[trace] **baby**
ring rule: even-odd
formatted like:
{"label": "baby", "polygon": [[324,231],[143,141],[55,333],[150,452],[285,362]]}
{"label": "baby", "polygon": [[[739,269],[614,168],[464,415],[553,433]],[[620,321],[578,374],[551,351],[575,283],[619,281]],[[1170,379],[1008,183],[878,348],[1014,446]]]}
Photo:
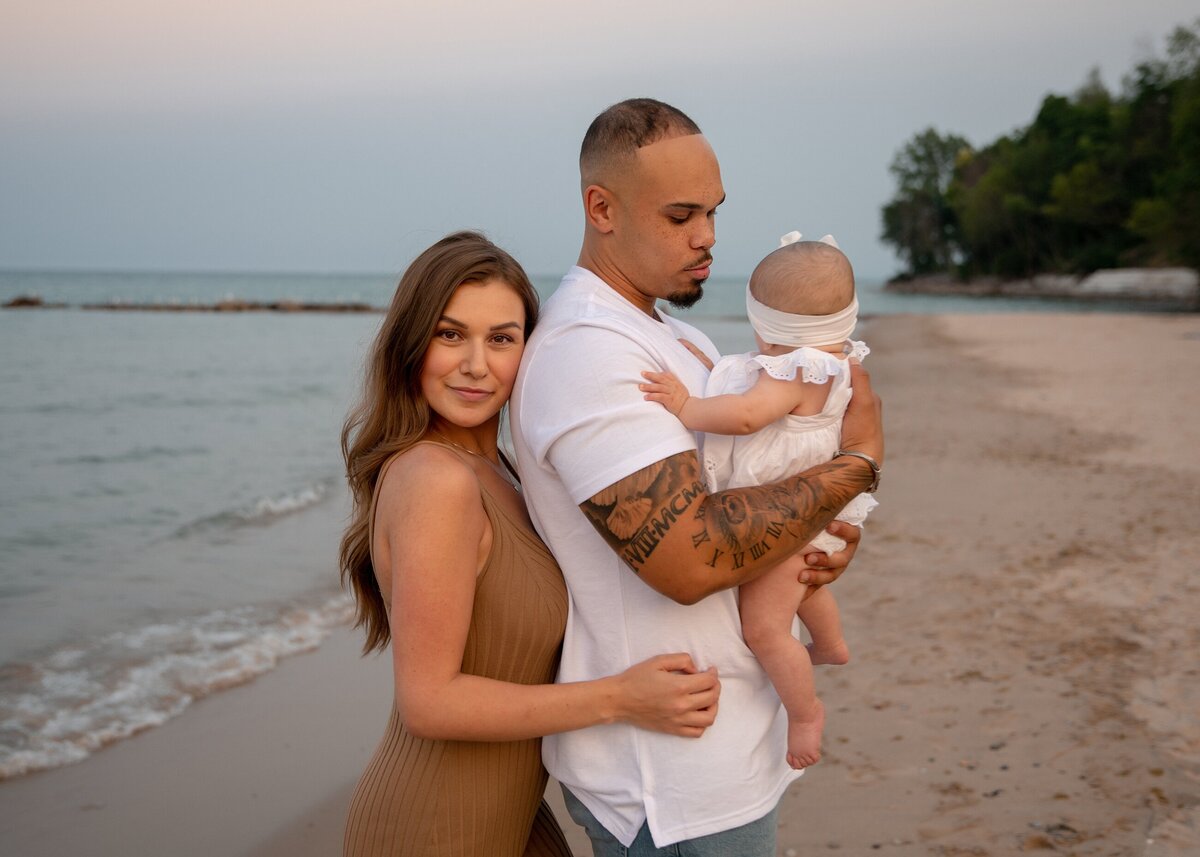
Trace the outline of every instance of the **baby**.
{"label": "baby", "polygon": [[[851,264],[830,236],[806,243],[793,231],[755,268],[749,283],[746,306],[760,352],[724,357],[712,369],[704,398],[693,397],[671,373],[644,372],[646,399],[663,404],[691,430],[705,432],[702,460],[710,492],[776,481],[832,459],[840,448],[841,421],[851,395],[848,358],[860,360],[870,352],[864,343],[848,339],[856,324],[858,307]],[[834,597],[825,587],[811,588],[797,582],[794,571],[780,565],[739,588],[739,607],[745,640],[771,679],[789,716],[787,763],[797,769],[819,762],[824,709],[814,690],[812,664],[845,664],[849,658]],[[869,494],[860,494],[836,518],[859,526],[876,503]],[[812,540],[812,547],[830,554],[845,547],[845,541],[824,531]],[[797,614],[807,629],[813,642],[805,648],[790,633]]]}

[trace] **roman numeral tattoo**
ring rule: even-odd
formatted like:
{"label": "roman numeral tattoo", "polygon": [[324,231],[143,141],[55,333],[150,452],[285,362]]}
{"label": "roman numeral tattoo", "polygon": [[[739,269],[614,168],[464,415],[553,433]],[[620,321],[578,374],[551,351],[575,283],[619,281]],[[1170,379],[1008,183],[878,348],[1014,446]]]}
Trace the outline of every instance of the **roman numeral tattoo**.
{"label": "roman numeral tattoo", "polygon": [[866,487],[861,469],[839,460],[774,484],[736,489],[709,495],[701,479],[696,452],[685,452],[670,457],[632,474],[580,504],[580,508],[599,533],[635,572],[640,572],[673,528],[686,528],[691,547],[703,563],[714,570],[743,570],[747,553],[754,563],[774,561],[804,546],[851,499]]}

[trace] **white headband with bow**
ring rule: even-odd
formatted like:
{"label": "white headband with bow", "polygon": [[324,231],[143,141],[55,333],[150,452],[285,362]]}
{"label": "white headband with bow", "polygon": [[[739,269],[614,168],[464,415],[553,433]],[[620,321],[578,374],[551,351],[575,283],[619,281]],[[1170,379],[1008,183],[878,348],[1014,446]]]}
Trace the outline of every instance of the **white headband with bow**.
{"label": "white headband with bow", "polygon": [[[774,309],[756,300],[751,293],[748,284],[746,294],[747,314],[754,329],[765,343],[797,347],[830,345],[848,339],[857,324],[858,302],[856,297],[842,310],[828,315],[812,316],[789,313]],[[792,231],[780,238],[780,247],[798,242],[803,237],[799,231]],[[838,248],[837,242],[831,234],[820,238],[820,243]]]}

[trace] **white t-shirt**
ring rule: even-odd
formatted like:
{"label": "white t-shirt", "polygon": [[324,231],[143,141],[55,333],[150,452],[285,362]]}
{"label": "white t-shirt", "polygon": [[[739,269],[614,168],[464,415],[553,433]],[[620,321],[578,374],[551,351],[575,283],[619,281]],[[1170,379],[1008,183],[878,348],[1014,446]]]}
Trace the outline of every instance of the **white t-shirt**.
{"label": "white t-shirt", "polygon": [[672,370],[696,396],[703,392],[708,371],[676,339],[685,337],[715,359],[718,353],[703,332],[668,316],[659,322],[637,309],[589,271],[575,266],[545,305],[541,319],[527,345],[511,404],[513,437],[524,494],[533,522],[561,565],[571,599],[558,681],[565,682],[609,676],[651,656],[678,651],[688,652],[701,670],[715,664],[723,685],[717,722],[699,739],[676,737],[615,724],[549,736],[543,742],[543,758],[550,773],[571,790],[615,837],[628,846],[645,820],[658,847],[742,826],[769,813],[798,774],[785,764],[786,718],[774,689],[742,637],[735,591],[725,590],[691,606],[680,605],[645,584],[592,527],[578,504],[623,478],[676,453],[697,449],[697,438],[661,405],[646,401],[638,388],[643,370]]}

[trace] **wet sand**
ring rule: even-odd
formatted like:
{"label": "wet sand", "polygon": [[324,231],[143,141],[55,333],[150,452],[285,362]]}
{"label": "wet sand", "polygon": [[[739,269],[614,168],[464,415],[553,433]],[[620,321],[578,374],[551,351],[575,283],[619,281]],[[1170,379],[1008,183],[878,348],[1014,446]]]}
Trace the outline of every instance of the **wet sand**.
{"label": "wet sand", "polygon": [[[829,713],[824,758],[784,797],[779,854],[1005,855],[1027,853],[1090,855],[1183,855],[1200,853],[1200,531],[1195,522],[1200,494],[1200,316],[982,315],[892,317],[871,322],[872,376],[884,398],[889,448],[883,486],[855,567],[836,585],[854,658],[848,666],[821,668],[817,683]],[[338,853],[344,809],[351,789],[383,729],[392,688],[387,658],[358,659],[356,636],[341,631],[313,654],[297,656],[252,683],[202,700],[178,718],[72,766],[0,783],[0,853],[13,854],[325,855]],[[588,853],[583,836],[565,820],[580,855]]]}

